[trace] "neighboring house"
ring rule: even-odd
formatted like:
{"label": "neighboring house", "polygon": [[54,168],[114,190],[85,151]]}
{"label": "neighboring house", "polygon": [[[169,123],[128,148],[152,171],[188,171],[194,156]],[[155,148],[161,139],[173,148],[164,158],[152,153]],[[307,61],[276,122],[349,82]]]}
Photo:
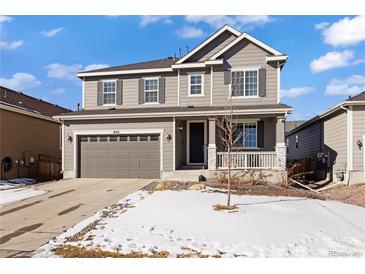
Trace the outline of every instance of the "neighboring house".
{"label": "neighboring house", "polygon": [[365,91],[358,95],[348,99],[331,109],[313,118],[291,131],[286,136],[286,140],[288,148],[288,161],[310,159],[316,160],[320,163],[323,163],[323,175],[321,179],[327,179],[335,181],[342,181],[348,183],[352,183],[365,182],[365,176],[364,172],[365,158],[364,148],[365,138]]}
{"label": "neighboring house", "polygon": [[[71,111],[58,106],[7,88],[0,86],[0,149],[1,171],[1,179],[10,179],[22,177],[38,177],[38,164],[39,156],[43,155],[44,157],[61,158],[61,136],[60,134],[61,124],[53,119],[52,116]],[[6,172],[9,166],[9,161],[12,168]]]}
{"label": "neighboring house", "polygon": [[281,170],[285,168],[284,120],[291,107],[280,103],[280,72],[288,57],[246,33],[242,33],[228,26],[224,26],[183,57],[179,59],[170,58],[76,73],[83,82],[83,110],[54,117],[63,122],[64,142],[63,161],[64,177],[72,177],[181,178],[187,174],[212,176],[216,170],[225,169],[227,155],[218,134],[216,120],[221,115],[229,112],[228,107],[232,101],[239,131],[245,131],[247,138],[238,141],[234,155],[235,169],[249,168]]}
{"label": "neighboring house", "polygon": [[291,131],[295,129],[297,127],[306,122],[305,120],[297,120],[295,121],[285,121],[285,132],[286,134]]}

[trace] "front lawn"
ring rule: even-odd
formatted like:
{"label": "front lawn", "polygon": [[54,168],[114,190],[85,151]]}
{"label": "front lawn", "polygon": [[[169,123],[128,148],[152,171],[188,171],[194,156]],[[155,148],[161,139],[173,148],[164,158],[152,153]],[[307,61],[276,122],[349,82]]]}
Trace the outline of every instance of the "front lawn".
{"label": "front lawn", "polygon": [[225,204],[226,194],[209,189],[204,191],[182,190],[176,191],[169,190],[152,192],[144,190],[133,193],[115,205],[100,212],[72,228],[38,250],[34,257],[50,257],[54,256],[73,257],[96,257],[238,257],[290,257],[329,256],[331,251],[341,251],[365,253],[364,208],[333,201],[326,201],[301,197],[281,197],[232,195],[231,200],[236,209],[232,210],[213,210],[215,204]]}

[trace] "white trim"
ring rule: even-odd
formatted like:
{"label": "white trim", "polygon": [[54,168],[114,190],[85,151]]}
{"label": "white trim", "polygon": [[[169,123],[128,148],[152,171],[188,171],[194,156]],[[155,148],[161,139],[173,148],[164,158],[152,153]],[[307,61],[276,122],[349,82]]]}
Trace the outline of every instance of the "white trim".
{"label": "white trim", "polygon": [[97,72],[80,72],[76,73],[76,76],[79,77],[101,76],[121,75],[128,74],[134,74],[147,73],[166,72],[173,72],[173,70],[170,66],[169,68],[149,69],[128,70],[113,71]]}
{"label": "white trim", "polygon": [[234,67],[229,70],[232,72],[240,71],[253,70],[257,70],[257,71],[263,67],[261,66],[246,66],[242,67]]}
{"label": "white trim", "polygon": [[[193,73],[188,75],[188,97],[200,97],[205,96],[204,87],[204,74],[202,73]],[[201,76],[201,85],[200,83],[201,89],[201,93],[199,94],[191,94],[191,77],[194,76]]]}
{"label": "white trim", "polygon": [[281,100],[280,96],[281,80],[280,66],[278,61],[277,66],[277,101],[278,105],[280,102],[280,98]]}
{"label": "white trim", "polygon": [[[180,117],[186,117],[208,115],[222,115],[227,114],[230,110],[217,110],[215,111],[202,111],[180,112],[173,112],[151,113],[142,113],[138,114],[134,113],[127,114],[123,113],[115,114],[104,114],[82,115],[54,116],[54,118],[62,120],[90,120],[109,119],[132,118],[137,118],[160,117],[169,117],[173,116]],[[249,110],[245,109],[239,110],[232,110],[235,115],[245,114],[247,115],[266,114],[284,114],[285,112],[292,111],[292,108],[284,108],[282,109],[257,109]]]}
{"label": "white trim", "polygon": [[[102,104],[103,102],[102,106],[116,106],[117,104],[117,80],[115,79],[103,79],[105,80],[101,80],[102,84],[102,91],[103,97]],[[110,103],[106,104],[104,102],[104,95],[107,94],[113,94],[114,92],[115,98],[114,103]],[[104,84],[107,83],[114,83],[115,85],[115,91],[113,92],[104,92]]]}
{"label": "white trim", "polygon": [[202,43],[195,48],[190,52],[181,58],[176,64],[180,64],[200,50],[217,37],[222,33],[227,30],[231,32],[233,34],[237,36],[241,35],[241,32],[227,25],[225,25],[215,33],[212,35]]}
{"label": "white trim", "polygon": [[[74,142],[73,149],[74,149],[73,154],[73,170],[74,176],[75,178],[79,176],[78,171],[78,163],[77,159],[78,159],[77,155],[78,149],[78,137],[84,135],[109,135],[132,134],[160,134],[160,174],[163,170],[163,137],[164,129],[112,129],[110,130],[79,130],[73,131],[73,144]],[[119,133],[114,133],[117,131]]]}
{"label": "white trim", "polygon": [[4,102],[0,102],[0,109],[2,109],[15,112],[21,114],[37,118],[53,122],[58,123],[60,123],[54,119],[56,119],[55,117],[51,117],[37,113],[34,113],[22,108],[8,104]]}
{"label": "white trim", "polygon": [[353,129],[353,107],[351,106],[349,106],[349,108],[347,112],[347,116],[348,120],[347,119],[348,127],[347,126],[348,134],[348,147],[349,145],[348,152],[348,168],[350,173],[353,169]]}
{"label": "white trim", "polygon": [[176,144],[176,139],[175,141],[176,135],[176,119],[177,118],[173,117],[173,129],[172,133],[173,147],[173,171],[177,170],[176,169],[176,146],[175,148]]}
{"label": "white trim", "polygon": [[180,104],[180,70],[178,70],[177,73],[178,73],[177,78],[178,83],[177,88],[177,105],[179,108]]}
{"label": "white trim", "polygon": [[[207,161],[207,152],[205,148],[207,147],[207,120],[187,120],[186,135],[186,157],[187,165],[206,165]],[[190,160],[190,124],[192,123],[204,123],[204,163],[191,163]]]}
{"label": "white trim", "polygon": [[214,71],[213,67],[211,67],[210,82],[210,91],[211,95],[210,93],[211,96],[210,101],[210,105],[213,106],[213,77]]}
{"label": "white trim", "polygon": [[[232,84],[233,83],[229,84],[229,94],[228,99],[242,99],[255,98],[259,98],[259,71],[260,67],[243,67],[239,68],[232,68],[231,71],[231,82],[233,78],[232,76],[232,72],[244,72],[243,79],[244,79],[243,88],[244,88],[243,93],[245,95],[239,96],[232,96]],[[246,96],[246,87],[245,83],[246,79],[246,71],[256,71],[257,73],[257,95],[250,95]]]}
{"label": "white trim", "polygon": [[85,109],[85,83],[84,79],[80,79],[82,80],[82,109]]}
{"label": "white trim", "polygon": [[180,64],[175,64],[171,66],[172,69],[187,68],[204,68],[208,66],[221,65],[223,64],[223,59],[220,59],[216,60],[210,60],[203,62],[195,62]]}
{"label": "white trim", "polygon": [[288,57],[287,55],[283,55],[281,56],[266,56],[266,62],[275,61],[287,61]]}
{"label": "white trim", "polygon": [[61,142],[62,149],[61,152],[61,160],[62,172],[66,171],[65,170],[65,144],[64,139],[65,141],[65,136],[64,123],[62,123],[61,128],[61,136],[62,134],[61,139],[62,137]]}
{"label": "white trim", "polygon": [[[159,101],[159,79],[161,78],[157,77],[147,77],[142,79],[144,79],[144,103],[143,103],[144,105],[155,104],[160,104]],[[156,89],[157,94],[157,98],[156,102],[146,102],[146,81],[149,80],[157,80],[157,91]],[[147,91],[150,92],[155,92],[154,90],[152,91]]]}
{"label": "white trim", "polygon": [[246,39],[260,47],[269,52],[275,55],[283,55],[282,53],[278,51],[264,43],[255,38],[247,33],[244,33],[242,34],[218,52],[208,59],[210,60],[214,60],[220,56],[225,52],[231,48],[239,42],[244,39]]}

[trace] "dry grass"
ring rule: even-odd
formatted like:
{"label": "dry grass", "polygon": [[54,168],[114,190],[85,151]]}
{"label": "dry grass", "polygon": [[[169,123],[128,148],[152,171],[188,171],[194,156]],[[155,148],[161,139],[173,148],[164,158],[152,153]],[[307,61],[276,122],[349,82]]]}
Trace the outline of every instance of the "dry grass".
{"label": "dry grass", "polygon": [[64,258],[167,258],[170,254],[166,251],[162,251],[151,254],[136,252],[125,254],[117,252],[104,251],[100,249],[88,249],[84,247],[79,247],[68,245],[63,245],[52,250],[55,254]]}
{"label": "dry grass", "polygon": [[233,205],[230,206],[218,204],[214,204],[216,205],[213,205],[213,209],[216,211],[221,211],[225,210],[229,211],[238,210],[238,207]]}
{"label": "dry grass", "polygon": [[333,200],[337,200],[346,203],[356,205],[361,207],[365,207],[365,184],[357,184],[359,185],[342,186],[327,190],[326,190],[320,193],[327,199]]}

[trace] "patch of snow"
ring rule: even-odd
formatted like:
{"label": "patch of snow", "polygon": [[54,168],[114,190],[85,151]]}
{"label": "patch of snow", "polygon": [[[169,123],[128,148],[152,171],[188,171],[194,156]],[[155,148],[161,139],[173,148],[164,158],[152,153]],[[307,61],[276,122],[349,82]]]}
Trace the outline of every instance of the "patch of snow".
{"label": "patch of snow", "polygon": [[[130,208],[125,212],[118,212],[115,218],[104,218],[102,224],[86,234],[82,241],[74,242],[65,242],[65,234],[61,235],[38,251],[36,257],[47,257],[52,256],[51,250],[56,246],[66,243],[89,248],[101,248],[108,251],[116,251],[124,253],[136,252],[153,253],[157,251],[169,251],[172,257],[180,254],[194,252],[209,255],[219,255],[223,257],[238,257],[242,256],[257,257],[306,257],[315,256],[328,257],[330,251],[360,252],[365,255],[365,236],[364,223],[365,209],[363,208],[334,201],[324,201],[302,198],[257,196],[245,196],[231,195],[231,203],[239,207],[238,212],[214,211],[212,206],[219,203],[224,204],[226,200],[226,195],[222,193],[213,193],[194,191],[167,191],[155,192],[151,195],[144,191],[137,191],[118,203],[133,203],[136,207]],[[87,225],[86,221],[65,232],[69,235],[78,231]],[[100,217],[100,212],[95,215]]]}
{"label": "patch of snow", "polygon": [[15,178],[17,179],[1,180],[0,181],[0,190],[13,188],[19,186],[25,185],[29,185],[36,184],[37,182],[36,180],[29,178]]}
{"label": "patch of snow", "polygon": [[19,189],[14,189],[4,190],[0,191],[0,205],[8,204],[21,200],[41,195],[45,193],[46,193],[46,191],[31,189],[21,188],[17,188]]}

